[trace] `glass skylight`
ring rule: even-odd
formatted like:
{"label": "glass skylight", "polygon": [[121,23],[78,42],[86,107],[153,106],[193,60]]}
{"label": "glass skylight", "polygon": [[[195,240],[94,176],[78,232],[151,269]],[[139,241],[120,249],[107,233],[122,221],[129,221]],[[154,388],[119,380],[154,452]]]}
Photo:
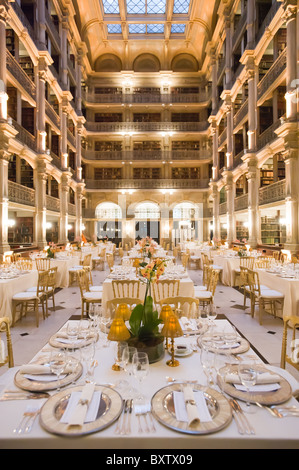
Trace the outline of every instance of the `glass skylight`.
{"label": "glass skylight", "polygon": [[148,24],[147,27],[147,33],[150,34],[159,34],[164,33],[164,24]]}
{"label": "glass skylight", "polygon": [[122,33],[122,29],[121,25],[117,24],[109,24],[107,25],[108,33],[111,34],[120,34]]}
{"label": "glass skylight", "polygon": [[166,10],[166,0],[147,0],[147,14],[164,14]]}
{"label": "glass skylight", "polygon": [[185,31],[186,25],[184,24],[172,24],[171,29],[171,33],[184,33]]}
{"label": "glass skylight", "polygon": [[118,14],[120,13],[119,9],[119,5],[118,0],[102,0],[105,14]]}
{"label": "glass skylight", "polygon": [[132,34],[145,34],[146,32],[146,25],[144,24],[129,24],[129,33]]}
{"label": "glass skylight", "polygon": [[145,0],[127,0],[127,14],[144,14],[146,13]]}
{"label": "glass skylight", "polygon": [[174,4],[173,13],[176,14],[184,14],[188,13],[190,4],[190,0],[174,0]]}

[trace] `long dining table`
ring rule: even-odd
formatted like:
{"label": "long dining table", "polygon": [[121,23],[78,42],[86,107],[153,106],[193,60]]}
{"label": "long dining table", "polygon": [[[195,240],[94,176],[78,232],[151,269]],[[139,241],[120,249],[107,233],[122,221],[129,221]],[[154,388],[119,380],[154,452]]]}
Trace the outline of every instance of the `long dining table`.
{"label": "long dining table", "polygon": [[[156,415],[152,407],[155,430],[151,429],[147,432],[142,421],[142,433],[139,428],[140,424],[134,408],[130,416],[131,430],[127,435],[116,434],[116,428],[124,416],[123,412],[117,415],[117,420],[108,421],[103,428],[80,436],[63,435],[55,427],[60,417],[56,414],[61,394],[70,398],[73,390],[83,390],[85,383],[85,365],[81,375],[74,384],[63,387],[59,393],[56,389],[50,391],[50,397],[36,400],[19,399],[2,400],[4,390],[21,390],[16,385],[16,378],[21,366],[10,369],[0,377],[0,449],[101,449],[112,454],[114,449],[166,449],[169,455],[173,455],[185,449],[288,449],[299,448],[298,416],[278,418],[271,415],[268,410],[252,405],[254,413],[246,415],[255,433],[239,433],[236,418],[228,411],[224,426],[211,432],[192,434],[188,428],[183,432],[176,429],[163,420],[163,412],[159,408],[156,397],[170,388],[170,394],[173,387],[166,380],[166,376],[172,376],[181,383],[192,379],[197,381],[207,395],[216,396],[218,404],[227,406],[229,396],[221,392],[217,385],[208,385],[201,363],[200,349],[197,345],[196,336],[189,334],[175,340],[176,344],[192,348],[192,352],[188,356],[179,358],[179,367],[170,367],[165,364],[171,355],[166,351],[161,361],[149,365],[149,373],[140,388],[146,400],[156,405]],[[111,399],[119,402],[128,398],[133,398],[133,406],[135,402],[134,393],[128,389],[120,387],[124,380],[132,381],[133,388],[139,392],[140,385],[132,379],[128,378],[125,372],[111,370],[115,360],[116,342],[109,342],[107,347],[101,335],[95,351],[95,358],[98,364],[94,373],[94,379],[101,391],[109,397],[113,392],[116,397]],[[271,367],[249,343],[247,350],[237,356],[234,362],[238,363],[245,360],[254,361],[256,365],[266,367],[268,371],[281,375],[290,385],[291,393],[286,401],[287,405],[298,407],[298,403],[292,394],[298,387],[298,383],[284,370]],[[20,434],[13,432],[29,405],[40,407],[39,419],[34,422],[30,433]],[[47,363],[50,353],[55,348],[50,338],[48,343],[33,357],[31,363]],[[223,316],[219,315],[215,322],[215,327],[221,331],[230,331],[232,324]],[[79,316],[72,316],[69,321],[78,321]],[[60,334],[64,333],[67,325],[63,325]],[[245,406],[244,400],[238,400],[241,406]]]}
{"label": "long dining table", "polygon": [[38,272],[34,269],[22,274],[18,275],[12,278],[4,279],[0,279],[0,317],[7,317],[12,321],[12,299],[15,294],[37,285],[38,276]]}

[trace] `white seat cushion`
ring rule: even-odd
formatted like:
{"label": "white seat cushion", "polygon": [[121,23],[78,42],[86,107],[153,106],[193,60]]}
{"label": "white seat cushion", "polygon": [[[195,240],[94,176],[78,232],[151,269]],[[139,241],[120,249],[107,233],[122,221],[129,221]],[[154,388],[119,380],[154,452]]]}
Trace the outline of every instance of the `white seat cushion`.
{"label": "white seat cushion", "polygon": [[195,295],[197,292],[201,293],[203,291],[207,291],[207,287],[202,285],[203,286],[195,286],[194,289]]}
{"label": "white seat cushion", "polygon": [[222,266],[214,265],[213,263],[212,268],[218,270],[223,270],[223,267]]}
{"label": "white seat cushion", "polygon": [[100,292],[86,292],[83,296],[84,299],[87,300],[97,300],[101,301],[102,299],[102,293]]}
{"label": "white seat cushion", "polygon": [[101,286],[89,286],[90,293],[91,292],[103,292],[103,287]]}
{"label": "white seat cushion", "polygon": [[31,292],[19,292],[21,293],[17,293],[13,296],[13,300],[18,300],[22,301],[29,300],[34,300],[38,299],[38,296]]}
{"label": "white seat cushion", "polygon": [[[29,288],[25,291],[28,292],[37,293],[37,287],[32,287],[30,288]],[[49,292],[52,292],[53,291],[53,287],[47,287],[47,289],[45,289]]]}
{"label": "white seat cushion", "polygon": [[212,293],[209,291],[200,291],[195,294],[196,298],[201,299],[203,300],[212,298]]}
{"label": "white seat cushion", "polygon": [[276,298],[279,299],[283,299],[285,295],[277,291],[273,290],[266,290],[261,293],[261,297],[265,299],[272,299]]}

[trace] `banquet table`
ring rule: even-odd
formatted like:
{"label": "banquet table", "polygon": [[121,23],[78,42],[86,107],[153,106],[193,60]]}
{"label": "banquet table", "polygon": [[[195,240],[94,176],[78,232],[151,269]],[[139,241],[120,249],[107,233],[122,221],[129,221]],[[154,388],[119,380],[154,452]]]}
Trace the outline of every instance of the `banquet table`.
{"label": "banquet table", "polygon": [[[194,297],[194,284],[190,277],[187,274],[185,278],[180,279],[179,296],[186,297]],[[113,273],[107,277],[103,283],[102,305],[105,309],[107,301],[114,299],[112,283],[113,279]],[[140,289],[139,294],[140,300],[144,300],[146,285],[140,281]]]}
{"label": "banquet table", "polygon": [[[64,258],[57,258],[51,259],[50,263],[50,267],[57,267],[57,282],[56,287],[62,288],[64,287],[68,287],[69,285],[69,269],[75,266],[78,266],[81,258],[79,254],[78,256],[68,256]],[[35,262],[34,265],[35,267]]]}
{"label": "banquet table", "polygon": [[0,279],[0,316],[3,317],[7,316],[11,321],[12,317],[12,298],[15,294],[37,285],[38,273],[35,269],[11,279]]}
{"label": "banquet table", "polygon": [[259,274],[259,280],[261,285],[264,285],[284,294],[284,300],[283,317],[289,315],[299,315],[299,279],[297,278],[283,277],[285,275],[267,271],[267,269],[263,269],[259,268],[257,270]]}
{"label": "banquet table", "polygon": [[[272,416],[267,410],[255,407],[253,414],[247,416],[256,433],[239,435],[235,419],[230,420],[226,426],[216,432],[198,435],[179,432],[172,429],[156,420],[155,424],[156,432],[139,432],[137,415],[133,411],[131,417],[131,433],[124,435],[115,434],[116,422],[111,423],[103,430],[77,437],[63,436],[46,430],[39,420],[36,420],[29,434],[14,434],[13,430],[20,420],[27,406],[33,402],[42,406],[46,403],[47,399],[23,400],[0,401],[0,449],[102,449],[108,451],[118,449],[166,449],[168,454],[173,454],[180,449],[246,449],[259,448],[263,449],[294,448],[299,448],[298,424],[298,417],[286,417],[279,419]],[[158,362],[150,365],[149,373],[142,386],[142,392],[149,401],[156,392],[167,385],[166,376],[171,375],[180,380],[197,379],[199,384],[206,386],[206,379],[200,363],[200,352],[194,352],[187,357],[180,358],[180,365],[175,368],[170,368],[165,364],[170,355],[166,351],[164,358]],[[95,355],[99,365],[95,370],[95,381],[99,384],[116,384],[127,377],[124,371],[116,372],[112,370],[115,354],[115,343],[111,341],[107,347],[103,347],[100,340]],[[0,377],[0,396],[4,389],[16,389],[14,382],[15,373],[20,369],[15,366]],[[47,361],[52,347],[47,343],[32,360],[42,357]],[[263,364],[263,359],[251,348],[241,356],[249,358],[254,357],[257,362]],[[195,340],[193,336],[175,339],[177,343],[191,345]],[[217,328],[229,328],[230,324],[225,318],[221,319],[215,321]],[[298,406],[298,402],[291,396],[286,404]],[[118,391],[122,398],[128,398],[125,391]],[[84,386],[84,369],[83,374],[78,380]],[[51,390],[50,394],[55,397],[56,390]],[[292,384],[293,390],[298,386],[297,382]],[[133,387],[138,388],[138,384],[134,382]],[[278,370],[281,374],[286,371]],[[74,316],[72,321],[78,318]]]}
{"label": "banquet table", "polygon": [[222,278],[221,279],[223,284],[229,286],[234,286],[235,284],[235,275],[234,271],[238,268],[240,267],[240,258],[238,257],[219,255],[215,255],[213,258],[213,264],[220,266],[223,268],[222,274]]}

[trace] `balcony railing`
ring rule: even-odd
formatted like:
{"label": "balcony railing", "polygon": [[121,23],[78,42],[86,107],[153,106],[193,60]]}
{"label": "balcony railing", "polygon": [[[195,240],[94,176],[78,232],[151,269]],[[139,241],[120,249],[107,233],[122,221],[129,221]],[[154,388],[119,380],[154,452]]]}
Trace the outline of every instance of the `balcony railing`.
{"label": "balcony railing", "polygon": [[224,129],[222,133],[220,135],[218,139],[218,146],[220,147],[224,144],[227,139],[227,129]]}
{"label": "balcony railing", "polygon": [[278,119],[278,120],[266,129],[263,133],[258,136],[257,143],[257,148],[258,152],[260,150],[268,144],[272,142],[277,138],[277,133],[276,135],[275,131],[281,124],[281,119]]}
{"label": "balcony railing", "polygon": [[271,90],[271,86],[275,85],[275,81],[286,71],[287,49],[284,50],[279,56],[259,83],[257,87],[257,97],[259,101],[263,95]]}
{"label": "balcony railing", "polygon": [[35,84],[29,77],[17,61],[10,52],[6,48],[6,62],[8,71],[10,72],[13,78],[17,80],[22,87],[35,102],[36,99],[36,88]]}
{"label": "balcony railing", "polygon": [[282,3],[276,0],[275,0],[270,9],[259,29],[258,33],[257,33],[255,41],[256,46],[263,36],[266,30],[269,26],[274,18],[279,9],[282,4]]}
{"label": "balcony railing", "polygon": [[32,150],[36,152],[37,152],[37,145],[36,138],[28,131],[16,121],[12,118],[12,124],[14,128],[18,131],[18,133],[15,138],[20,141]]}
{"label": "balcony railing", "polygon": [[76,216],[76,208],[75,204],[69,203],[68,206],[68,214],[74,216]]}
{"label": "balcony railing", "polygon": [[210,99],[210,91],[208,90],[197,93],[184,93],[172,94],[150,93],[122,94],[123,93],[108,94],[100,94],[88,92],[82,92],[82,98],[87,103],[97,104],[116,103],[127,104],[150,103],[172,104],[175,103],[204,103]]}
{"label": "balcony railing", "polygon": [[46,195],[46,209],[49,210],[56,212],[60,212],[60,199],[54,197],[49,195]]}
{"label": "balcony railing", "polygon": [[243,195],[236,197],[234,201],[234,207],[235,211],[237,211],[244,210],[248,208],[248,194],[243,194]]}
{"label": "balcony railing", "polygon": [[45,111],[48,118],[49,118],[56,128],[60,129],[60,118],[51,105],[46,99],[45,102]]}
{"label": "balcony railing", "polygon": [[9,201],[25,205],[28,205],[34,207],[35,205],[35,190],[14,182],[10,181],[8,181],[8,195]]}
{"label": "balcony railing", "polygon": [[262,205],[275,202],[284,200],[286,196],[286,185],[285,180],[281,180],[279,181],[264,187],[260,188],[259,189],[259,205]]}
{"label": "balcony railing", "polygon": [[244,148],[243,150],[238,153],[238,154],[234,156],[233,163],[233,167],[235,168],[242,163],[243,163],[242,157],[246,154],[245,153]]}
{"label": "balcony railing", "polygon": [[223,215],[227,213],[227,202],[222,202],[224,203],[219,204],[219,215]]}
{"label": "balcony railing", "polygon": [[248,112],[248,98],[241,106],[234,116],[233,121],[234,128],[238,127],[246,116],[247,116]]}
{"label": "balcony railing", "polygon": [[120,132],[120,133],[124,132],[128,133],[133,132],[154,132],[158,131],[165,132],[203,132],[207,131],[209,126],[208,122],[107,122],[103,123],[93,122],[86,122],[86,130],[90,132],[101,133]]}
{"label": "balcony railing", "polygon": [[86,188],[90,190],[111,190],[150,189],[148,190],[159,189],[163,190],[166,189],[208,189],[209,179],[137,179],[121,179],[119,180],[86,180]]}
{"label": "balcony railing", "polygon": [[76,147],[76,139],[75,137],[69,129],[67,131],[67,139],[70,144],[74,147]]}
{"label": "balcony railing", "polygon": [[27,17],[23,11],[20,5],[15,1],[14,2],[10,2],[9,4],[13,9],[24,27],[27,29],[29,35],[37,47],[38,49],[39,47],[39,42],[36,37],[35,33],[34,28],[29,21]]}
{"label": "balcony railing", "polygon": [[82,149],[82,155],[85,160],[97,160],[101,161],[108,160],[133,161],[151,160],[152,161],[177,161],[182,160],[186,161],[193,160],[209,160],[213,157],[211,151],[207,150],[176,150],[170,151],[154,150],[150,151],[150,150],[145,151],[141,150],[123,151],[95,151]]}

